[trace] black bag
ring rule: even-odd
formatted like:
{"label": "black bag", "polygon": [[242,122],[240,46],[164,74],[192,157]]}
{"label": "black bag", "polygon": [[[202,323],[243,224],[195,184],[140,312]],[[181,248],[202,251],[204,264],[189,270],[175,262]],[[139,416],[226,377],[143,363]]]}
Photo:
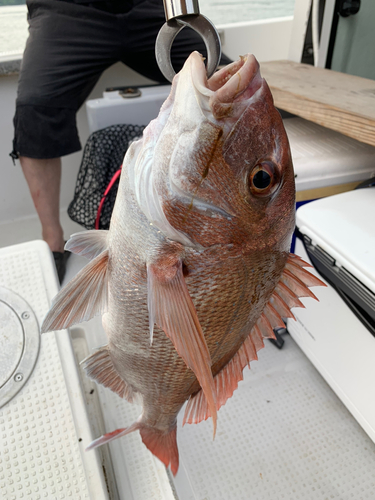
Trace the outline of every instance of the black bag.
{"label": "black bag", "polygon": [[[106,189],[117,170],[121,168],[124,156],[131,142],[142,136],[145,126],[129,125],[124,124],[111,126],[93,133],[89,138],[84,149],[83,157],[78,174],[75,189],[74,198],[68,208],[68,215],[74,221],[88,229],[94,229],[99,206]],[[116,197],[119,181],[117,180],[107,195],[101,211],[99,222],[99,229],[108,229]]]}

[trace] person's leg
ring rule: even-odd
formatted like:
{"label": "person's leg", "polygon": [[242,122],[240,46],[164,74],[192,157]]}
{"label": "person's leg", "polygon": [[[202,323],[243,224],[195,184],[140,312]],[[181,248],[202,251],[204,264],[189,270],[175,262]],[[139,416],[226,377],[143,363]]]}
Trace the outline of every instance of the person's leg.
{"label": "person's leg", "polygon": [[45,159],[37,159],[21,156],[19,159],[28,185],[33,202],[42,226],[42,236],[49,246],[52,252],[64,252],[64,239],[63,230],[60,223],[59,210],[61,171],[61,158]]}
{"label": "person's leg", "polygon": [[[18,87],[18,92],[14,122],[15,130],[14,145],[12,154],[13,158],[19,158],[38,215],[42,226],[42,237],[48,244],[52,252],[63,252],[64,238],[59,216],[60,183],[61,173],[61,157],[81,149],[76,123],[76,113],[95,84],[103,70],[115,60],[114,52],[115,44],[111,45],[110,37],[114,16],[89,7],[55,1],[37,0],[28,2],[30,18],[30,34],[26,47]],[[107,43],[102,43],[103,36]]]}

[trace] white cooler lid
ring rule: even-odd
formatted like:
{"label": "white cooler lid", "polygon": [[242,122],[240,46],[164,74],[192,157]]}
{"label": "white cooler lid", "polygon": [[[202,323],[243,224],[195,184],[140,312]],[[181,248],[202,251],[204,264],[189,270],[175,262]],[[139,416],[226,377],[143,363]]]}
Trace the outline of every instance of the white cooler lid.
{"label": "white cooler lid", "polygon": [[296,224],[301,233],[311,238],[313,244],[318,245],[336,260],[336,265],[344,267],[375,293],[375,186],[348,192],[317,200],[302,206],[297,211]]}

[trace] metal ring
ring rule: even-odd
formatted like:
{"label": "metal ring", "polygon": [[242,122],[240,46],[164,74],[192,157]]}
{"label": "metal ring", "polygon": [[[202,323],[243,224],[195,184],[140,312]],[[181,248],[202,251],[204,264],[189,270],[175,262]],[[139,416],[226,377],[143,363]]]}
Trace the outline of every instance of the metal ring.
{"label": "metal ring", "polygon": [[190,15],[172,19],[168,21],[163,25],[158,34],[155,47],[156,60],[163,75],[168,81],[172,82],[173,78],[176,74],[172,66],[171,59],[171,50],[174,39],[183,28],[187,26],[193,29],[201,36],[205,44],[207,51],[207,77],[209,78],[216,70],[221,58],[221,44],[219,35],[216,29],[210,21],[204,15]]}

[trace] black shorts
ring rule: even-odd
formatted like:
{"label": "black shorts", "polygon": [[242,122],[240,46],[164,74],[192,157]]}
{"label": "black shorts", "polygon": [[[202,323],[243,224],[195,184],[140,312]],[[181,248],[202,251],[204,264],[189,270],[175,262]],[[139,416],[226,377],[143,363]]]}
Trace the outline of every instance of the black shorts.
{"label": "black shorts", "polygon": [[[90,93],[104,70],[119,61],[152,80],[162,83],[166,82],[157,65],[155,57],[155,43],[158,32],[165,21],[162,0],[109,0],[82,4],[59,0],[28,0],[29,35],[24,53],[19,80],[14,121],[15,132],[13,150],[16,155],[42,159],[61,157],[81,149],[76,123],[76,113]],[[184,28],[177,37],[172,49],[172,63],[176,71],[180,69],[191,51],[196,50],[205,55],[205,47],[203,41],[194,31]],[[224,55],[221,63],[226,64],[231,61]]]}

